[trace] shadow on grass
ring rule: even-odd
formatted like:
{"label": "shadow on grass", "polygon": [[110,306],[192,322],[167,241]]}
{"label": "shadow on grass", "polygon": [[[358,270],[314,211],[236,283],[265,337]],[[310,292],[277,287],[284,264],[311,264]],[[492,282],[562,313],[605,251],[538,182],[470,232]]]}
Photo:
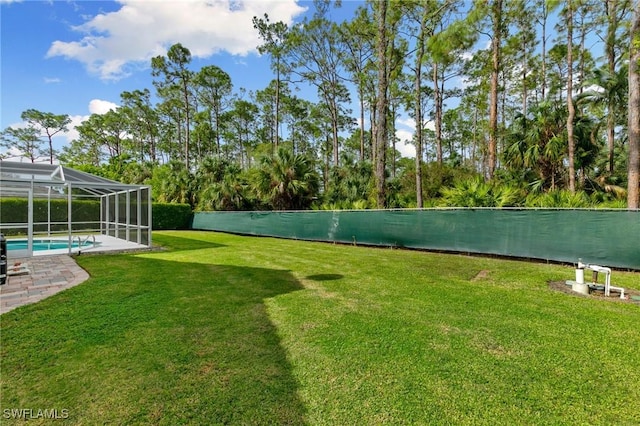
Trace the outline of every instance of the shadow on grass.
{"label": "shadow on grass", "polygon": [[3,316],[1,355],[3,367],[1,402],[3,408],[30,408],[67,409],[70,423],[214,424],[304,424],[305,409],[297,394],[298,385],[264,301],[300,289],[300,283],[287,271],[268,269],[175,262],[129,256],[96,256],[81,259],[80,263],[94,277],[89,281],[36,304],[17,309]]}
{"label": "shadow on grass", "polygon": [[338,280],[344,278],[344,275],[340,274],[313,274],[315,275],[310,275],[304,278],[315,281],[323,281]]}

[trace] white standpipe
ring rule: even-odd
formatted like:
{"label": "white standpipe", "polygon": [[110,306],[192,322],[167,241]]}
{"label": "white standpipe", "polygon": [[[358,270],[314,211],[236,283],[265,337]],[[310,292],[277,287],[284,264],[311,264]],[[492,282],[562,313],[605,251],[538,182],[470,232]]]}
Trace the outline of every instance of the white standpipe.
{"label": "white standpipe", "polygon": [[579,259],[578,266],[576,270],[575,269],[576,277],[575,281],[572,285],[572,290],[575,292],[586,295],[589,295],[589,289],[588,285],[584,283],[584,268],[581,262],[581,259]]}
{"label": "white standpipe", "polygon": [[602,266],[593,264],[585,264],[580,260],[579,260],[576,271],[576,282],[580,283],[580,282],[584,283],[584,269],[588,269],[594,272],[593,276],[593,280],[592,284],[597,284],[597,276],[599,272],[605,274],[605,295],[606,297],[610,296],[610,290],[612,289],[616,290],[620,292],[620,298],[624,300],[624,288],[619,287],[611,286],[611,269],[607,267]]}

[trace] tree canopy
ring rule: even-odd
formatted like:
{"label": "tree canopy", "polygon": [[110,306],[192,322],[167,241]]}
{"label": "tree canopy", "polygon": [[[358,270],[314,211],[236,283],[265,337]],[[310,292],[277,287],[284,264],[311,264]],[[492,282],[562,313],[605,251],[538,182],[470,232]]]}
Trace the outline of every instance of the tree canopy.
{"label": "tree canopy", "polygon": [[[350,18],[336,23],[329,12],[340,2],[315,1],[315,12],[303,21],[289,26],[261,15],[252,21],[262,43],[256,49],[269,57],[274,78],[265,89],[252,92],[234,87],[233,76],[213,64],[194,70],[188,46],[178,43],[150,61],[153,86],[121,94],[121,106],[103,115],[94,114],[76,128],[79,136],[57,153],[50,142],[55,135],[69,130],[69,116],[30,109],[22,114],[26,127],[4,129],[1,139],[2,146],[33,161],[43,157],[121,180],[153,182],[156,200],[186,202],[199,209],[250,209],[414,207],[471,203],[475,205],[536,205],[553,194],[578,194],[590,205],[638,209],[639,176],[638,53],[640,2],[627,0],[515,1],[410,0],[385,2],[364,1]],[[403,142],[415,146],[415,161],[402,158],[396,147]],[[401,139],[398,123],[413,123],[412,137]],[[298,86],[315,88],[315,99],[299,97]],[[555,36],[549,33],[554,22],[557,26]]]}

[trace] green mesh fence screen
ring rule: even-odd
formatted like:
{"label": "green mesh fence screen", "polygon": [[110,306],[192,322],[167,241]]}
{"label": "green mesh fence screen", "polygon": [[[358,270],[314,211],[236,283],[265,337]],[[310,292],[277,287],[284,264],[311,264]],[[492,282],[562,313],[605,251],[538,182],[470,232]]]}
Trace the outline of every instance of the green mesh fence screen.
{"label": "green mesh fence screen", "polygon": [[640,212],[623,210],[479,209],[431,209],[427,210],[297,211],[271,212],[199,212],[195,214],[192,228],[253,235],[309,240],[412,248],[521,257],[576,263],[580,257],[583,262],[621,268],[640,269]]}

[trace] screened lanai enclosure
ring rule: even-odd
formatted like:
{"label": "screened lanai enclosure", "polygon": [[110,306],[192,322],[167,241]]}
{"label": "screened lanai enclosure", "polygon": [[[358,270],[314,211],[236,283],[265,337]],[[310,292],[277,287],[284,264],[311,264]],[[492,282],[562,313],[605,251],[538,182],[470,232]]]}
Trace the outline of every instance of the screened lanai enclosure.
{"label": "screened lanai enclosure", "polygon": [[38,254],[66,252],[70,254],[78,251],[95,249],[108,240],[112,246],[130,247],[134,245],[141,247],[150,247],[152,242],[151,221],[151,191],[149,186],[124,184],[59,165],[0,161],[0,232],[7,238],[8,257],[28,257]]}

